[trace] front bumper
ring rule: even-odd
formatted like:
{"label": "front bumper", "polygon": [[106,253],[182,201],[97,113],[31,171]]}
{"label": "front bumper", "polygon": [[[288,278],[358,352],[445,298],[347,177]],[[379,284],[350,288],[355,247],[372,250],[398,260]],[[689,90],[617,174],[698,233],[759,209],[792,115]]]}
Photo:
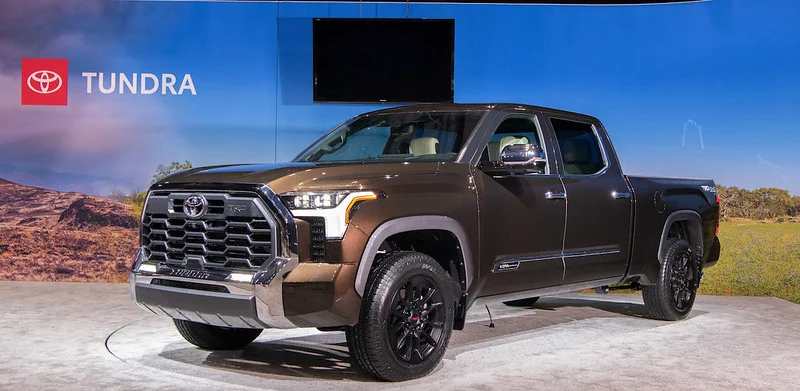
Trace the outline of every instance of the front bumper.
{"label": "front bumper", "polygon": [[354,288],[357,264],[311,263],[298,263],[296,258],[287,259],[277,258],[265,269],[253,274],[250,280],[244,281],[246,274],[242,272],[215,273],[196,270],[176,269],[161,265],[145,264],[147,270],[142,270],[142,252],[139,252],[130,273],[130,286],[132,299],[141,307],[157,315],[223,327],[254,328],[332,327],[356,324],[359,315],[361,300]]}
{"label": "front bumper", "polygon": [[296,259],[275,258],[267,268],[250,276],[250,281],[246,280],[247,274],[238,272],[220,273],[171,268],[161,265],[151,265],[148,271],[142,270],[142,253],[140,249],[130,273],[130,285],[132,298],[139,306],[158,315],[166,315],[173,318],[225,327],[248,328],[291,328],[296,327],[284,314],[282,285],[283,277],[298,264]]}

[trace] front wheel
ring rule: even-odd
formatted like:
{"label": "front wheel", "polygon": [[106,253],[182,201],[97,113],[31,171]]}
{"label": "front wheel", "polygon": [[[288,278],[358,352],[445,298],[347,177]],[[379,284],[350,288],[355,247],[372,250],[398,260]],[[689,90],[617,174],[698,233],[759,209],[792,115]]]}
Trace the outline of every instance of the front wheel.
{"label": "front wheel", "polygon": [[252,342],[260,335],[263,329],[248,329],[221,327],[183,320],[177,319],[173,319],[176,328],[186,341],[203,349],[214,350],[225,350],[240,349]]}
{"label": "front wheel", "polygon": [[661,320],[677,320],[684,319],[692,309],[702,274],[701,261],[693,252],[691,246],[685,239],[672,239],[666,243],[666,251],[660,271],[658,280],[656,284],[643,286],[642,294],[645,305],[653,318]]}
{"label": "front wheel", "polygon": [[364,371],[381,380],[402,381],[421,377],[431,372],[443,357],[451,334],[454,320],[456,283],[434,259],[424,254],[413,252],[395,252],[384,258],[370,276],[363,299],[359,322],[346,330],[348,346],[352,357]]}

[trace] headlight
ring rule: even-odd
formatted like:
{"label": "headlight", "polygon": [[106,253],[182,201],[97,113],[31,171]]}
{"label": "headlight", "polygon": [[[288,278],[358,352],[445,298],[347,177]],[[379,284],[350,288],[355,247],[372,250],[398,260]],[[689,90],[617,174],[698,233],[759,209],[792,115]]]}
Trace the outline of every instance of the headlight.
{"label": "headlight", "polygon": [[346,198],[349,193],[344,191],[335,191],[333,192],[314,192],[288,193],[281,196],[282,201],[286,204],[288,208],[293,210],[298,209],[327,209],[334,208],[340,204]]}
{"label": "headlight", "polygon": [[341,238],[344,234],[354,208],[359,202],[371,200],[383,197],[383,193],[379,191],[325,191],[321,192],[295,192],[280,194],[281,201],[291,210],[293,215],[297,217],[321,217],[325,218],[326,238]]}

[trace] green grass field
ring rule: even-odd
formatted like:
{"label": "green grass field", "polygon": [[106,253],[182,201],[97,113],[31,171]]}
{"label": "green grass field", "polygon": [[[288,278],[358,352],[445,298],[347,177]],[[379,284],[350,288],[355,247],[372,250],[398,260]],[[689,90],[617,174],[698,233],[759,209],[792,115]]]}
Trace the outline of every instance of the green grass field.
{"label": "green grass field", "polygon": [[800,303],[800,223],[765,223],[753,221],[734,221],[722,223],[719,236],[722,246],[721,258],[715,266],[706,270],[698,294],[715,295],[773,296]]}

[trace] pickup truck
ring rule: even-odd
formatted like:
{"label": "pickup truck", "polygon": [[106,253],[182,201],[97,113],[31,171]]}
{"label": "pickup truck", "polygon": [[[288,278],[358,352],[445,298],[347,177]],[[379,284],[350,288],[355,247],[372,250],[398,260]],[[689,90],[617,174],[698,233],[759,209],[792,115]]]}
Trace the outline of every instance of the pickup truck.
{"label": "pickup truck", "polygon": [[464,327],[467,310],[479,299],[507,300],[527,298],[530,303],[540,296],[614,285],[641,288],[645,306],[656,320],[680,320],[691,311],[703,270],[719,260],[719,200],[713,180],[651,178],[624,175],[603,124],[591,116],[520,104],[428,104],[389,108],[357,116],[341,124],[286,164],[251,164],[193,168],[164,178],[149,189],[141,221],[141,245],[131,269],[130,284],[133,300],[146,310],[173,318],[177,330],[189,342],[203,349],[240,349],[256,339],[264,328],[316,327],[323,331],[344,330],[352,359],[366,372],[381,380],[400,381],[424,376],[434,369],[444,355],[451,333]]}

